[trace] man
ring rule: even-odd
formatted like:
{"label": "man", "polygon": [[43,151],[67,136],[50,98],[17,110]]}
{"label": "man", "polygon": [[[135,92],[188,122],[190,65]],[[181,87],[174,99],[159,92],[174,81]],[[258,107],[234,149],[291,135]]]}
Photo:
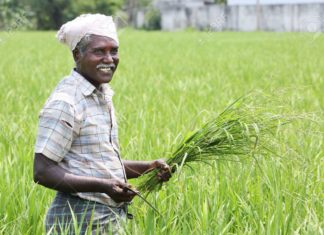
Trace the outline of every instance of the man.
{"label": "man", "polygon": [[126,161],[121,160],[119,151],[117,126],[112,101],[113,92],[107,83],[111,81],[119,62],[118,49],[119,45],[115,26],[112,17],[99,14],[86,14],[78,17],[62,26],[57,35],[58,39],[69,46],[73,54],[76,66],[69,76],[62,80],[48,99],[40,113],[38,133],[35,148],[34,171],[34,181],[44,186],[58,191],[54,200],[47,214],[45,222],[47,232],[72,234],[77,233],[83,234],[87,231],[102,233],[110,231],[116,233],[120,228],[120,222],[127,216],[127,205],[136,194],[128,188],[132,187],[127,183],[127,179],[134,178],[157,168],[159,169],[157,176],[162,181],[167,181],[171,176],[169,167],[163,160],[145,161]]}

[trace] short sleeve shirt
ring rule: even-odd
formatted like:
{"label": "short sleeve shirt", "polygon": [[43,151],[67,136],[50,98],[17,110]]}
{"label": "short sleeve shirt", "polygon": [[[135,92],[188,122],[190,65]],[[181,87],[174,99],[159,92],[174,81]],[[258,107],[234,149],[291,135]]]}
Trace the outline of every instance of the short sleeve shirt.
{"label": "short sleeve shirt", "polygon": [[[73,70],[70,75],[61,81],[46,102],[39,115],[39,124],[35,147],[35,153],[41,153],[50,159],[57,162],[63,168],[76,175],[110,179],[117,179],[125,182],[127,181],[124,167],[120,157],[118,141],[118,129],[112,101],[113,92],[108,84],[102,84],[98,90],[81,75]],[[76,195],[82,198],[116,207],[122,205],[112,200],[107,194],[90,192],[88,193],[76,193]]]}

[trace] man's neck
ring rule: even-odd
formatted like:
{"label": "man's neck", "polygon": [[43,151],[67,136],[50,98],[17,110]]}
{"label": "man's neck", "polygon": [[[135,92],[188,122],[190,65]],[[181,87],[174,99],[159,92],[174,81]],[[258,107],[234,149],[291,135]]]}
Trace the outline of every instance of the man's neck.
{"label": "man's neck", "polygon": [[89,82],[98,90],[100,91],[100,85],[102,84],[99,84],[90,79],[89,77],[84,74],[82,74],[78,68],[74,68],[74,72],[75,71],[78,73]]}

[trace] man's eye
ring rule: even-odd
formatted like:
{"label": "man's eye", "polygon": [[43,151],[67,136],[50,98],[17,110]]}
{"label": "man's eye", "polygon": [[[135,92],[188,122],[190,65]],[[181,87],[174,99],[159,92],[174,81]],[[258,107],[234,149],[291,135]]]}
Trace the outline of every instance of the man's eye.
{"label": "man's eye", "polygon": [[112,49],[111,52],[112,55],[117,55],[118,53],[118,49]]}
{"label": "man's eye", "polygon": [[98,55],[100,55],[104,53],[103,50],[99,49],[94,49],[93,52]]}

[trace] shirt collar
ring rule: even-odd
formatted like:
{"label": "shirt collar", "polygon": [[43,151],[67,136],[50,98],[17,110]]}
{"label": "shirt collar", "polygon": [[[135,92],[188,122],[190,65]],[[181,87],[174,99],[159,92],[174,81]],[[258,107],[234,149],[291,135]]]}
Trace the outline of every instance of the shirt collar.
{"label": "shirt collar", "polygon": [[112,89],[109,84],[105,83],[106,84],[101,84],[99,90],[100,88],[100,90],[104,95],[105,97],[110,98],[114,95],[114,93]]}
{"label": "shirt collar", "polygon": [[114,93],[110,86],[107,84],[101,84],[98,90],[94,85],[93,85],[86,79],[74,69],[73,69],[70,75],[78,79],[80,83],[80,88],[82,93],[86,96],[88,96],[92,94],[93,93],[101,93],[105,96],[112,97]]}

